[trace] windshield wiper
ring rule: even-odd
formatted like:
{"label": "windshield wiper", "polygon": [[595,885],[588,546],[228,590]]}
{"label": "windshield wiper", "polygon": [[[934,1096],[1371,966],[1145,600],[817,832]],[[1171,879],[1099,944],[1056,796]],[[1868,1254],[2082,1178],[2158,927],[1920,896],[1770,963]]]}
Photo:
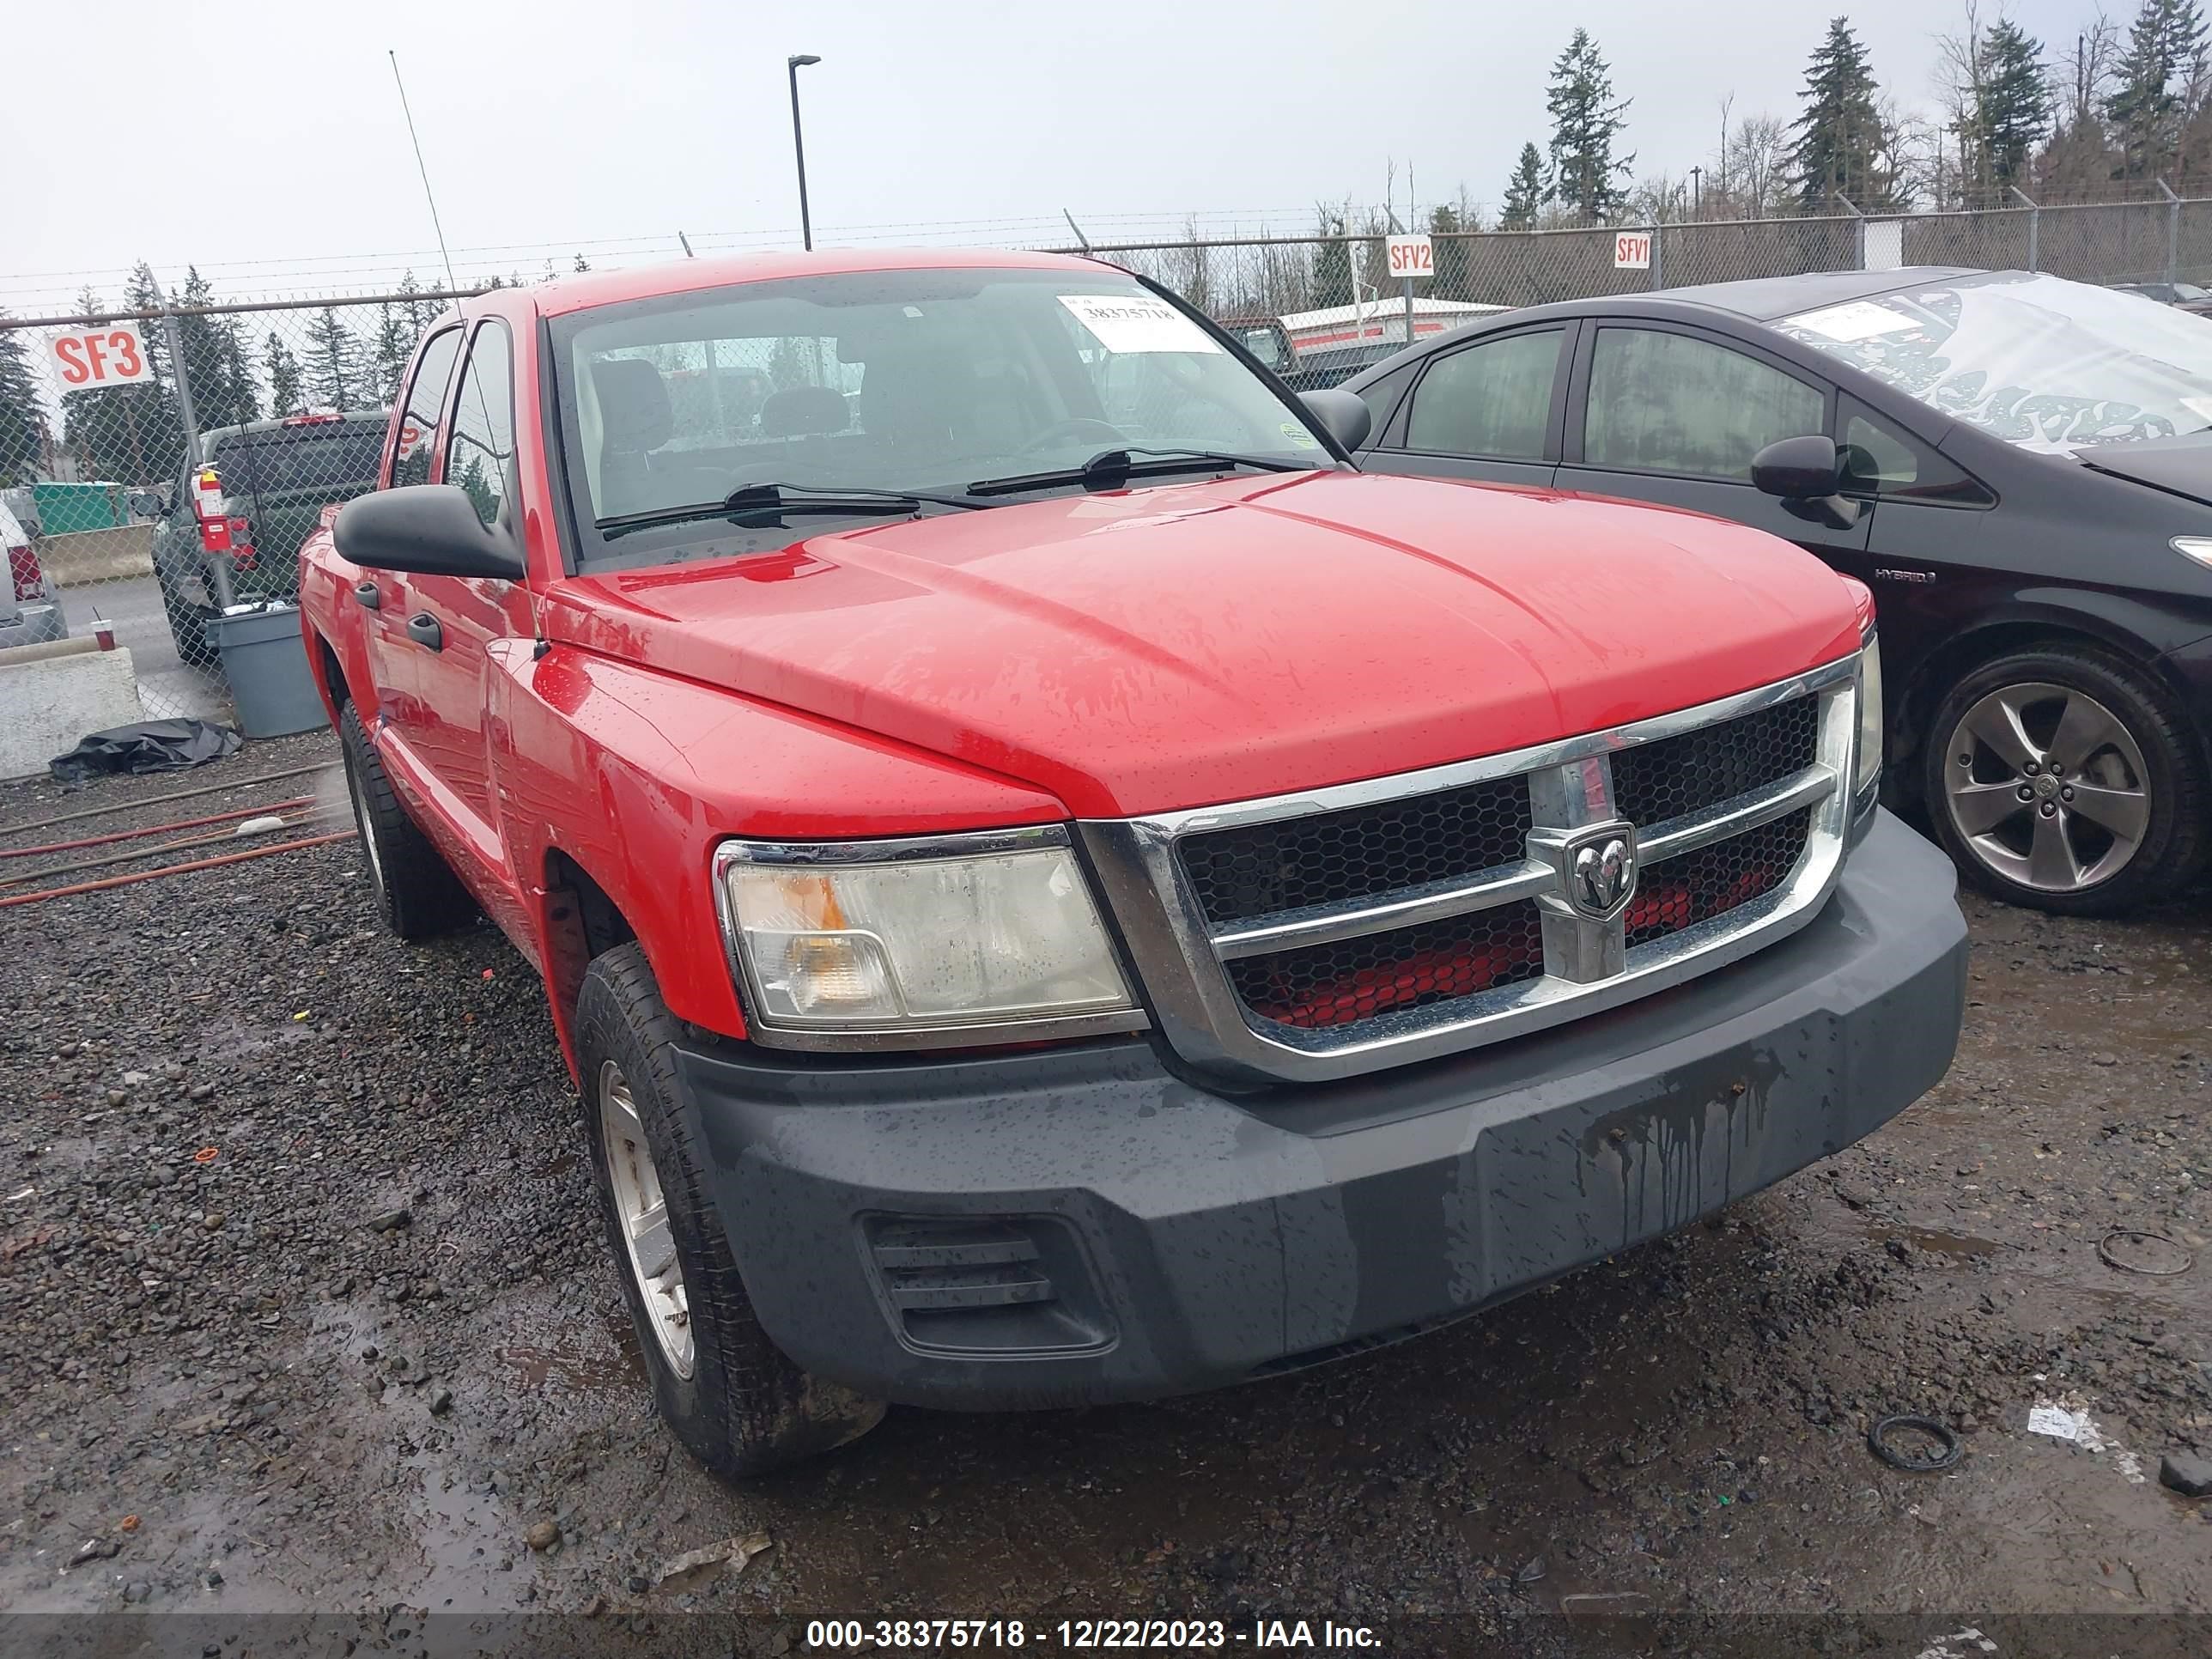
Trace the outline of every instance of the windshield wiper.
{"label": "windshield wiper", "polygon": [[976,510],[994,504],[963,495],[837,485],[817,486],[764,481],[741,486],[720,501],[665,507],[599,519],[593,526],[606,537],[650,526],[725,517],[746,525],[765,525],[792,513],[815,514],[884,515],[911,512],[925,503]]}
{"label": "windshield wiper", "polygon": [[1120,483],[1130,477],[1240,466],[1275,472],[1313,471],[1316,466],[1334,465],[1325,454],[1315,464],[1271,457],[1194,448],[1126,446],[1100,451],[1078,468],[1057,470],[977,481],[968,487],[970,495],[990,495],[1073,484],[1090,486]]}

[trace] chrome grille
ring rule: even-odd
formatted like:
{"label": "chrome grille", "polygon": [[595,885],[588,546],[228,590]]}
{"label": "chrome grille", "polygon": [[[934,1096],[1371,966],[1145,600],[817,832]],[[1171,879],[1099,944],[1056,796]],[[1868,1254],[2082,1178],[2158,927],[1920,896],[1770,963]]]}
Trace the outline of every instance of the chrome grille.
{"label": "chrome grille", "polygon": [[[1844,847],[1855,727],[1856,654],[1811,673],[1676,714],[1429,772],[1152,818],[1085,823],[1083,832],[1167,1038],[1194,1061],[1280,1079],[1334,1078],[1499,1040],[1644,994],[1741,955],[1808,919],[1832,887]],[[1604,877],[1607,854],[1637,868],[1632,890]]]}

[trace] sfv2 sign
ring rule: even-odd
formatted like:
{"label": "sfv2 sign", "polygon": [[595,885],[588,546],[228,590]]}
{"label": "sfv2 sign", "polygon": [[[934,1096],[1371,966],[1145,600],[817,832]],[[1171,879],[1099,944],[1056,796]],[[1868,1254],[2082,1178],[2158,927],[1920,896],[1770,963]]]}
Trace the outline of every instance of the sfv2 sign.
{"label": "sfv2 sign", "polygon": [[131,321],[118,322],[58,331],[51,337],[50,349],[62,386],[70,391],[151,380],[153,376],[138,325]]}
{"label": "sfv2 sign", "polygon": [[1648,233],[1623,233],[1616,235],[1613,262],[1617,269],[1650,269],[1652,236]]}
{"label": "sfv2 sign", "polygon": [[1433,276],[1433,250],[1431,237],[1425,234],[1394,235],[1388,239],[1388,276],[1393,279],[1426,278]]}

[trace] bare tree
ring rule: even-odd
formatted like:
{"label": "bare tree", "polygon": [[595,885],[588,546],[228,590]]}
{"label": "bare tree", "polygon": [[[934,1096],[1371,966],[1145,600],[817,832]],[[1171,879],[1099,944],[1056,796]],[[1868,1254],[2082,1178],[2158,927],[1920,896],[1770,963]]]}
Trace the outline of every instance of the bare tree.
{"label": "bare tree", "polygon": [[1717,167],[1724,182],[1707,216],[1770,217],[1780,213],[1787,192],[1786,161],[1790,141],[1788,123],[1772,114],[1753,114],[1740,118],[1729,132]]}
{"label": "bare tree", "polygon": [[1988,164],[1980,140],[1982,113],[1987,100],[1988,65],[1979,0],[1965,0],[1962,28],[1936,36],[1937,60],[1934,79],[1945,126],[1955,140],[1956,168],[1948,181],[1937,177],[1926,198],[1939,210],[1953,204],[1953,193],[1960,205],[1977,205],[1990,187]]}
{"label": "bare tree", "polygon": [[2061,113],[2058,128],[2034,167],[2039,192],[2058,199],[2106,190],[2118,165],[2104,119],[2104,106],[2116,86],[2122,38],[2119,27],[2100,9],[2058,55],[2052,78]]}

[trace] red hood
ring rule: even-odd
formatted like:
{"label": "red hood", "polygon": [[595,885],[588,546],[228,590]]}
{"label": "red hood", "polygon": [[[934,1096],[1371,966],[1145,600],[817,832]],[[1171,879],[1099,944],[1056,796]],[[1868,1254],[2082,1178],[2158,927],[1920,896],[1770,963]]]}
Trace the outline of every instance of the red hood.
{"label": "red hood", "polygon": [[777,553],[622,572],[560,584],[546,617],[550,637],[836,720],[1049,789],[1079,817],[1137,814],[1293,791],[1495,753],[1699,703],[1830,661],[1856,647],[1859,617],[1850,585],[1807,554],[1765,533],[1695,514],[1535,491],[1334,472],[1072,496],[815,537]]}

